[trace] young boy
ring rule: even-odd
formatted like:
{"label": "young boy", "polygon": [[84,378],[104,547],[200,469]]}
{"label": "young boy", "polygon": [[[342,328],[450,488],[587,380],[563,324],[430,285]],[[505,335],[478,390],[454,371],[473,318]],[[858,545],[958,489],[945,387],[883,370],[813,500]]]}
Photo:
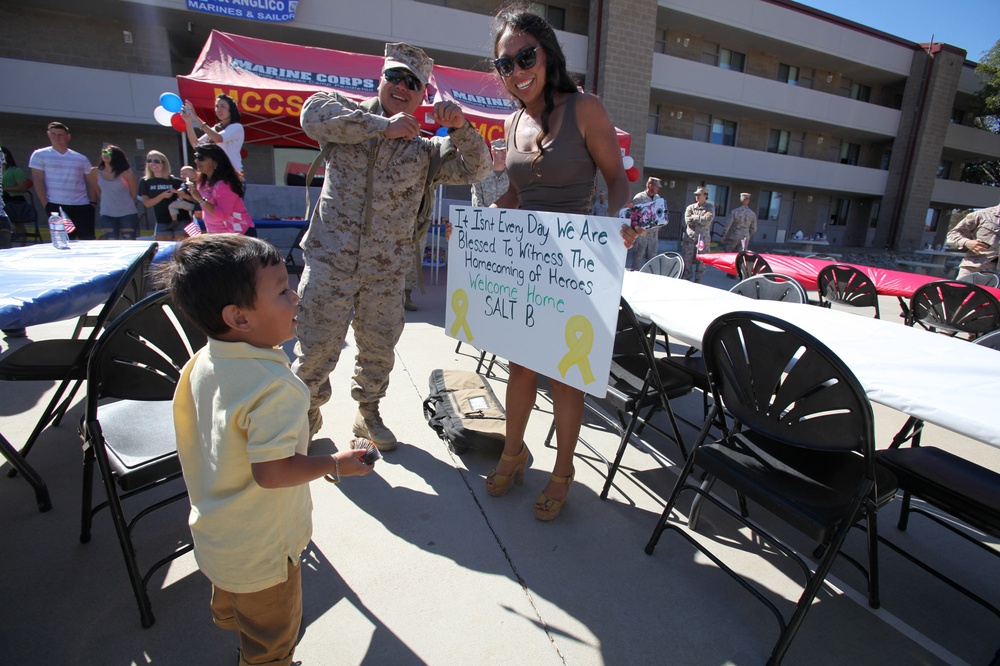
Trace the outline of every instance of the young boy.
{"label": "young boy", "polygon": [[362,460],[364,448],[330,455],[307,456],[309,392],[290,370],[285,352],[276,347],[295,336],[300,297],[289,287],[283,258],[273,246],[259,239],[233,234],[191,236],[179,244],[160,274],[178,308],[209,336],[208,343],[184,366],[173,400],[178,452],[192,507],[189,520],[197,565],[212,583],[211,607],[216,625],[239,632],[241,664],[290,664],[301,622],[302,608],[299,556],[311,538],[311,499],[307,483],[322,476],[337,484],[341,476],[366,475],[374,468]]}
{"label": "young boy", "polygon": [[[181,196],[177,196],[168,206],[170,217],[173,222],[177,222],[180,210],[184,210],[192,213],[191,217],[193,218],[193,211],[197,208],[197,204],[192,200],[186,199]],[[186,186],[194,183],[198,175],[197,171],[191,166],[186,165],[180,168],[180,175]]]}

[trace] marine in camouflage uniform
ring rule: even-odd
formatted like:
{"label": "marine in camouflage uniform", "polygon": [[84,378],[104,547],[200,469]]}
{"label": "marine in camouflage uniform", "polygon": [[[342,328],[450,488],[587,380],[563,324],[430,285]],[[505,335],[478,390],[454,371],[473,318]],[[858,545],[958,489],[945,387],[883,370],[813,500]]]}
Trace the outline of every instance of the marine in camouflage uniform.
{"label": "marine in camouflage uniform", "polygon": [[971,212],[947,233],[946,243],[950,248],[968,252],[959,265],[958,278],[980,271],[998,271],[998,244],[1000,244],[1000,205]]}
{"label": "marine in camouflage uniform", "polygon": [[750,193],[741,193],[741,205],[731,211],[721,237],[724,251],[731,252],[742,250],[742,240],[747,238],[747,248],[757,229],[757,216],[749,206]]}
{"label": "marine in camouflage uniform", "polygon": [[680,247],[685,266],[683,279],[701,282],[704,272],[704,264],[696,259],[698,238],[701,237],[707,249],[711,240],[711,228],[715,215],[714,205],[708,202],[708,190],[704,187],[698,187],[695,192],[696,203],[690,205],[686,208],[684,217],[685,225]]}
{"label": "marine in camouflage uniform", "polygon": [[[454,102],[438,102],[433,109],[439,124],[449,128],[449,137],[421,138],[414,113],[421,100],[434,62],[419,49],[405,44],[386,44],[386,59],[377,97],[358,104],[336,93],[316,93],[304,104],[301,115],[302,129],[329,154],[323,191],[302,244],[305,265],[299,288],[302,310],[292,369],[310,389],[309,434],[314,435],[322,423],[319,407],[331,398],[330,373],[336,368],[351,320],[358,348],[351,394],[360,406],[353,433],[371,440],[384,451],[395,447],[395,437],[382,421],[377,405],[386,392],[394,359],[394,348],[404,326],[403,295],[405,274],[412,264],[416,215],[426,190],[438,183],[470,183],[481,179],[489,171],[489,154],[485,143]],[[434,180],[427,184],[428,169],[437,154],[443,157]]]}
{"label": "marine in camouflage uniform", "polygon": [[[633,246],[632,270],[639,270],[658,253],[659,243],[659,226],[647,229],[646,235],[637,237]],[[647,181],[646,189],[636,194],[632,200],[633,204],[651,203],[658,199],[663,202],[662,198],[658,194],[662,184],[658,178],[650,177]],[[665,201],[658,206],[658,220],[661,225],[666,223]]]}

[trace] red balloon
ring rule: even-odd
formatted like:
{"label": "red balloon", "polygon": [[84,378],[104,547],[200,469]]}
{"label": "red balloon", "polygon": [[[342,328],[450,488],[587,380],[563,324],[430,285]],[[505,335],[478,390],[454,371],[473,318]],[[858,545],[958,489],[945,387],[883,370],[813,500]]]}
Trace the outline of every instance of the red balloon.
{"label": "red balloon", "polygon": [[185,132],[187,128],[186,122],[182,114],[178,112],[173,114],[170,119],[172,127],[179,132]]}
{"label": "red balloon", "polygon": [[248,152],[246,148],[244,147],[245,148],[241,148],[240,153],[241,158],[246,159],[248,155]]}
{"label": "red balloon", "polygon": [[640,173],[637,167],[634,166],[626,170],[627,179],[631,182],[636,182],[640,177]]}

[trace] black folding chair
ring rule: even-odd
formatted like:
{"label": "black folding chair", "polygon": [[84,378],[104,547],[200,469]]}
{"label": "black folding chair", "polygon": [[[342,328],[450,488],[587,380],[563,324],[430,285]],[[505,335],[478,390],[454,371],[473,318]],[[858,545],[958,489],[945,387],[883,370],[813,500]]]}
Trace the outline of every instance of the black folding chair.
{"label": "black folding chair", "polygon": [[738,278],[742,280],[754,275],[762,273],[771,273],[772,269],[764,258],[755,252],[749,250],[745,250],[737,253],[735,260],[735,264]]}
{"label": "black folding chair", "polygon": [[[879,607],[876,509],[893,498],[897,487],[891,473],[876,470],[873,417],[870,403],[854,375],[827,347],[805,331],[772,316],[748,312],[734,312],[719,317],[706,330],[703,348],[715,401],[713,412],[725,408],[735,420],[722,438],[712,441],[707,438],[707,424],[686,463],[644,550],[651,555],[664,529],[677,531],[770,609],[782,629],[768,663],[780,663],[839,553],[866,576],[870,607]],[[713,504],[754,533],[757,540],[791,557],[801,569],[807,582],[792,616],[787,620],[772,601],[670,518],[683,491],[690,491]],[[751,500],[817,543],[815,569],[791,547],[749,517],[745,500]],[[867,529],[868,568],[840,551],[850,527],[863,520]],[[710,491],[717,480],[736,490],[740,505],[735,508]],[[696,468],[709,475],[704,483],[691,476]]]}
{"label": "black folding chair", "polygon": [[58,381],[59,386],[21,450],[21,455],[26,456],[43,430],[51,424],[58,425],[84,379],[90,353],[104,325],[125,311],[144,296],[147,270],[157,250],[157,243],[151,243],[148,249],[125,270],[98,315],[92,318],[85,314],[80,318],[93,327],[89,335],[81,339],[74,334],[74,338],[33,341],[0,358],[0,381]]}
{"label": "black folding chair", "polygon": [[990,271],[979,271],[957,278],[958,281],[965,282],[982,286],[995,288],[1000,287],[1000,274]]}
{"label": "black folding chair", "polygon": [[1000,328],[1000,301],[984,288],[978,285],[960,281],[941,280],[923,284],[912,293],[906,324],[910,326],[918,324],[926,330],[937,331],[953,336],[962,333],[967,335],[970,340],[984,334]]}
{"label": "black folding chair", "polygon": [[864,273],[853,266],[844,264],[831,264],[822,268],[817,275],[818,292],[820,305],[829,308],[834,303],[855,308],[874,307],[874,318],[880,318],[880,312],[877,288],[872,280]]}
{"label": "black folding chair", "polygon": [[675,252],[665,252],[655,256],[640,268],[640,272],[650,273],[673,278],[679,278],[683,275],[685,267],[683,257],[679,254]]}
{"label": "black folding chair", "polygon": [[[190,544],[180,547],[158,561],[143,574],[138,565],[132,534],[139,520],[154,511],[186,497],[186,489],[136,512],[130,520],[126,518],[122,501],[181,477],[181,468],[177,454],[173,421],[172,398],[181,369],[194,352],[206,343],[206,337],[172,306],[166,291],[151,295],[137,304],[109,325],[94,347],[88,369],[84,430],[83,486],[80,541],[90,542],[93,516],[105,507],[109,509],[119,541],[144,628],[154,623],[147,587],[150,577],[161,567],[192,549]],[[94,462],[101,472],[106,500],[92,507]],[[178,524],[178,532],[186,531],[186,522]]]}
{"label": "black folding chair", "polygon": [[770,300],[803,304],[808,302],[806,291],[798,281],[789,276],[776,273],[760,273],[744,279],[731,288],[730,292],[758,300]]}

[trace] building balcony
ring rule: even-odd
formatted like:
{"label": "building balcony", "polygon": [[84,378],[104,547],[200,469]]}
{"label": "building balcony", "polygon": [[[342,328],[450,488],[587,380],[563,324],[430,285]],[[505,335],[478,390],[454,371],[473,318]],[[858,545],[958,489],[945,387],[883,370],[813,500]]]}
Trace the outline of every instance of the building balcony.
{"label": "building balcony", "polygon": [[934,185],[931,202],[934,206],[960,208],[981,208],[995,206],[1000,202],[1000,188],[951,180],[937,179]]}
{"label": "building balcony", "polygon": [[986,130],[952,123],[948,127],[944,143],[943,157],[955,161],[977,161],[985,159],[995,160],[1000,159],[1000,134],[995,134]]}
{"label": "building balcony", "polygon": [[654,89],[670,93],[669,102],[720,115],[749,118],[771,123],[783,129],[799,129],[826,132],[860,141],[880,141],[896,136],[901,111],[763,78],[732,71],[677,57],[655,53],[651,84]]}
{"label": "building balcony", "polygon": [[652,171],[661,170],[717,179],[780,185],[787,187],[820,190],[863,196],[883,196],[886,187],[888,172],[881,170],[733,147],[712,144],[685,139],[647,134],[645,168]]}

